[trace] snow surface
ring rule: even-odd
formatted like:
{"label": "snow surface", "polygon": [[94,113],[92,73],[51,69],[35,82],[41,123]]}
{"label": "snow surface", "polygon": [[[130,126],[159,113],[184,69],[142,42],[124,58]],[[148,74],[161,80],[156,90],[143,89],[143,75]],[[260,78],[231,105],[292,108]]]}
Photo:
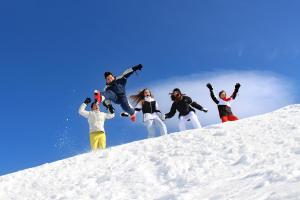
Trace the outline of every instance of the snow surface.
{"label": "snow surface", "polygon": [[182,132],[156,138],[135,142],[101,151],[87,153],[67,159],[6,175],[0,177],[0,200],[41,200],[45,199],[58,200],[76,200],[99,199],[130,200],[134,199],[149,200],[194,200],[207,199],[211,200],[236,199],[267,199],[271,200],[284,199],[300,199],[300,105],[291,105],[275,112],[230,123],[214,125],[201,129]]}

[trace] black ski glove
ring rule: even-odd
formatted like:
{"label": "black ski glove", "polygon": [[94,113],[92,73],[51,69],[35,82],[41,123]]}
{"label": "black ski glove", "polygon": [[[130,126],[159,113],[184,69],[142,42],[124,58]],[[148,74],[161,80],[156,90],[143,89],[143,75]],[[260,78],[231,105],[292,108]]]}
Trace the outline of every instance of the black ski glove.
{"label": "black ski glove", "polygon": [[111,104],[109,104],[108,107],[109,112],[112,114],[116,113],[115,112],[115,110]]}
{"label": "black ski glove", "polygon": [[102,103],[105,108],[106,106],[107,111],[108,109],[110,113],[113,114],[115,113],[115,109],[113,107],[110,103],[110,102],[103,101],[103,103]]}
{"label": "black ski glove", "polygon": [[241,84],[240,83],[236,83],[235,88],[236,89],[238,90],[240,88]]}
{"label": "black ski glove", "polygon": [[133,71],[141,70],[143,66],[141,65],[143,64],[139,64],[133,67],[132,68]]}
{"label": "black ski glove", "polygon": [[209,83],[206,85],[211,92],[213,89],[212,85]]}
{"label": "black ski glove", "polygon": [[90,102],[91,104],[91,98],[86,98],[84,102],[87,106]]}
{"label": "black ski glove", "polygon": [[166,119],[168,119],[167,115],[166,114],[162,114],[162,118],[164,122]]}

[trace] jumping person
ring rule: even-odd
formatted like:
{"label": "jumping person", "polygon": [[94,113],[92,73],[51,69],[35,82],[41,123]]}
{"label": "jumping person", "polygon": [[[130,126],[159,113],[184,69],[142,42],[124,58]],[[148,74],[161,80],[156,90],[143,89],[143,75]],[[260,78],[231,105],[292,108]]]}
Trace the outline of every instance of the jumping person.
{"label": "jumping person", "polygon": [[230,102],[234,100],[235,100],[236,97],[240,87],[241,86],[240,83],[236,83],[234,92],[233,93],[228,99],[224,90],[220,91],[219,94],[219,98],[216,98],[214,94],[212,85],[209,82],[207,85],[210,91],[210,95],[212,99],[218,106],[219,115],[222,122],[223,123],[229,121],[234,121],[238,120],[238,116],[237,118],[232,112]]}
{"label": "jumping person", "polygon": [[154,98],[150,90],[146,88],[139,92],[138,94],[130,96],[130,97],[136,105],[135,107],[135,111],[138,112],[142,111],[143,115],[143,121],[148,131],[148,138],[155,137],[155,126],[157,125],[160,130],[160,135],[166,135],[167,133],[167,128],[165,124],[161,119],[162,115],[158,107],[158,103],[157,102]]}
{"label": "jumping person", "polygon": [[111,101],[116,104],[119,104],[123,110],[124,111],[130,115],[130,119],[133,121],[137,120],[136,119],[135,112],[133,108],[131,107],[129,103],[126,95],[126,91],[125,87],[127,82],[127,78],[128,78],[135,72],[142,69],[143,66],[140,64],[128,69],[120,76],[116,77],[110,72],[106,72],[104,73],[104,77],[106,81],[106,86],[103,92],[101,92],[97,90],[94,91],[94,97],[99,103],[103,101],[103,105],[107,107],[111,104]]}
{"label": "jumping person", "polygon": [[106,136],[104,127],[104,123],[106,119],[111,119],[116,115],[113,113],[108,113],[100,112],[100,110],[99,105],[97,101],[93,102],[91,106],[91,111],[87,111],[86,109],[87,105],[91,102],[91,98],[86,98],[86,100],[81,105],[79,109],[79,114],[88,119],[90,136],[90,145],[92,150],[101,149],[105,149],[106,147]]}
{"label": "jumping person", "polygon": [[177,110],[179,113],[179,130],[182,131],[186,130],[186,126],[189,120],[193,124],[194,128],[201,128],[201,125],[195,113],[195,108],[206,113],[208,110],[202,107],[202,106],[195,102],[189,97],[181,93],[180,89],[176,88],[175,88],[172,93],[170,93],[173,103],[169,113],[165,114],[165,119],[172,118],[175,114]]}

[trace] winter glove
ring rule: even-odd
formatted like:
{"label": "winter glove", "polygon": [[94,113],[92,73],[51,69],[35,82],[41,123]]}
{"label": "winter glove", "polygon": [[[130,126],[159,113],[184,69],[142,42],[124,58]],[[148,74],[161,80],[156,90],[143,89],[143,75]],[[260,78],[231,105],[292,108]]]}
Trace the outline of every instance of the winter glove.
{"label": "winter glove", "polygon": [[87,106],[90,102],[91,104],[91,98],[86,98],[84,102]]}
{"label": "winter glove", "polygon": [[208,112],[208,109],[204,108],[203,108],[200,110],[206,113]]}
{"label": "winter glove", "polygon": [[210,91],[214,90],[213,89],[212,85],[209,83],[208,82],[207,86]]}
{"label": "winter glove", "polygon": [[109,104],[108,107],[109,112],[112,114],[116,113],[115,112],[115,110],[111,104]]}
{"label": "winter glove", "polygon": [[165,115],[160,112],[161,111],[156,111],[156,113],[163,122],[165,119]]}
{"label": "winter glove", "polygon": [[105,101],[104,100],[102,104],[105,108],[106,107],[107,110],[112,114],[114,114],[115,110],[110,102],[111,101],[106,100]]}
{"label": "winter glove", "polygon": [[133,71],[141,70],[143,66],[141,65],[143,64],[139,64],[133,67],[132,68]]}
{"label": "winter glove", "polygon": [[161,120],[164,121],[166,120],[166,116],[163,114],[161,114],[160,117]]}
{"label": "winter glove", "polygon": [[162,121],[164,121],[169,118],[167,116],[166,114],[162,114],[162,119],[165,119]]}
{"label": "winter glove", "polygon": [[238,90],[240,88],[241,84],[240,83],[236,83],[235,88],[236,89]]}

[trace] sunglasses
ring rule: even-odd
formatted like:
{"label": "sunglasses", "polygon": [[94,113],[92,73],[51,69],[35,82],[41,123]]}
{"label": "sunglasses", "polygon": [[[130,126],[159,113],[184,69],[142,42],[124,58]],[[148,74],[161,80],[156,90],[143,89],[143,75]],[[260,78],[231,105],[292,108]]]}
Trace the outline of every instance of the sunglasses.
{"label": "sunglasses", "polygon": [[179,97],[181,94],[177,92],[173,92],[175,93],[169,93],[169,95],[177,97]]}

